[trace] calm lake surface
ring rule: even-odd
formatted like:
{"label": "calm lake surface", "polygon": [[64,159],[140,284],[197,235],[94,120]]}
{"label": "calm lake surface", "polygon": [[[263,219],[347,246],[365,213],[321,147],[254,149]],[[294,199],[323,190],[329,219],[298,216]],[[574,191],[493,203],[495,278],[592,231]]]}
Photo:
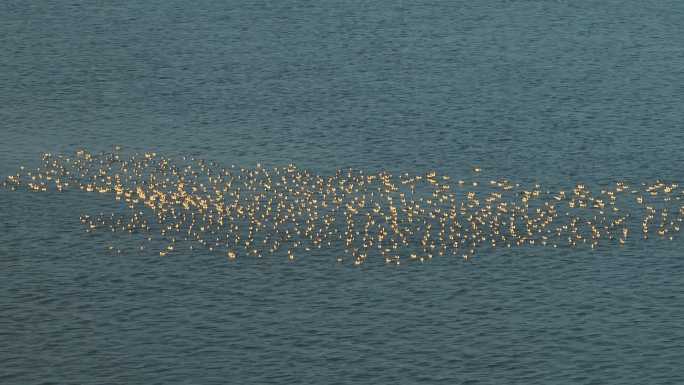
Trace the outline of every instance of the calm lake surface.
{"label": "calm lake surface", "polygon": [[[81,146],[95,152],[121,145],[126,152],[154,151],[171,156],[193,155],[224,164],[277,166],[292,163],[325,174],[342,167],[417,173],[433,170],[459,178],[478,166],[490,177],[557,187],[583,182],[596,187],[621,179],[639,183],[662,179],[684,182],[684,7],[682,1],[497,1],[461,2],[356,1],[280,2],[182,1],[84,2],[6,0],[0,6],[0,176],[9,175],[21,165],[37,168],[42,152],[72,152]],[[28,194],[0,189],[0,382],[10,384],[264,384],[268,383],[345,384],[684,384],[684,239],[635,241],[622,248],[576,249],[524,248],[480,253],[472,261],[443,257],[425,265],[352,267],[338,264],[325,250],[289,264],[284,256],[228,263],[224,257],[200,253],[176,253],[164,258],[151,252],[110,253],[104,245],[110,238],[84,233],[78,215],[115,209],[112,200],[73,193]]]}

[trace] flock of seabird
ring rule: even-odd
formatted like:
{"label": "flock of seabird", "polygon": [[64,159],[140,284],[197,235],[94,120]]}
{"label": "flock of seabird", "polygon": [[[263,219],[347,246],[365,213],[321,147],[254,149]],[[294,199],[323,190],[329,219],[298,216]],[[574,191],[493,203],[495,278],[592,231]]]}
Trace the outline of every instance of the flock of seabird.
{"label": "flock of seabird", "polygon": [[22,168],[2,181],[2,187],[13,191],[58,192],[73,190],[106,195],[120,202],[127,214],[82,215],[81,220],[87,231],[109,230],[143,234],[147,240],[160,236],[166,244],[158,253],[163,256],[173,252],[180,242],[221,254],[227,259],[258,258],[271,254],[293,260],[304,257],[315,249],[328,248],[339,263],[363,264],[376,257],[391,265],[427,261],[438,256],[453,256],[468,259],[488,248],[532,246],[597,248],[603,245],[623,245],[631,239],[657,238],[671,240],[679,233],[684,217],[684,191],[677,183],[662,181],[632,185],[621,180],[596,191],[579,182],[566,190],[550,191],[537,184],[527,187],[505,179],[483,180],[480,168],[474,167],[471,181],[457,180],[433,171],[418,175],[403,174],[395,175],[385,171],[371,173],[353,169],[339,169],[333,174],[323,175],[292,165],[270,168],[259,165],[253,168],[225,167],[213,162],[187,157],[170,158],[151,152],[125,157],[117,146],[113,151],[94,154],[82,149],[70,155],[43,154],[41,167],[30,169]]}

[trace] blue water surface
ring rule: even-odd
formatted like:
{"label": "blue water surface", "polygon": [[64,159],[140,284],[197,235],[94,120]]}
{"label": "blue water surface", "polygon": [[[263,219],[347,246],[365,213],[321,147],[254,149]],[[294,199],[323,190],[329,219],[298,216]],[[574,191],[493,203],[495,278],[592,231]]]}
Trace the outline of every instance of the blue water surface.
{"label": "blue water surface", "polygon": [[[4,1],[0,8],[0,176],[11,174],[21,165],[38,167],[41,152],[106,151],[119,144],[126,152],[155,151],[171,156],[189,155],[240,166],[296,164],[323,174],[342,167],[417,173],[433,170],[459,178],[478,165],[488,177],[555,186],[584,182],[596,187],[613,181],[684,180],[684,2],[671,0],[611,1],[281,1]],[[488,251],[469,261],[442,257],[424,265],[354,267],[339,264],[323,250],[289,264],[285,256],[228,263],[225,258],[198,252],[175,253],[166,258],[130,247],[117,254],[104,248],[111,236],[84,234],[78,215],[113,209],[108,199],[72,193],[23,193],[0,190],[0,383],[15,384],[328,384],[684,384],[684,261],[682,240],[633,242],[623,248],[577,249],[532,248]]]}

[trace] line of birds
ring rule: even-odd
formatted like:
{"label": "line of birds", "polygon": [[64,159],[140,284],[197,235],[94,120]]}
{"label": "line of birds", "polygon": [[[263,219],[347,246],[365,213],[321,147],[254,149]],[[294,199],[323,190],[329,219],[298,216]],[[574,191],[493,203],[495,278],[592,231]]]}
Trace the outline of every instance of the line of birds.
{"label": "line of birds", "polygon": [[[89,233],[101,229],[143,234],[149,240],[158,233],[167,244],[159,253],[162,257],[176,250],[178,243],[183,242],[222,254],[229,260],[250,256],[260,258],[268,254],[281,255],[292,261],[316,249],[327,248],[337,253],[336,261],[360,265],[377,256],[389,264],[429,260],[436,256],[453,255],[469,260],[480,249],[536,245],[554,247],[598,247],[603,244],[624,245],[630,237],[674,239],[684,219],[684,192],[677,183],[661,181],[632,187],[622,180],[596,192],[581,183],[566,191],[547,191],[537,184],[527,188],[504,179],[463,181],[431,171],[420,175],[401,174],[396,176],[384,171],[372,173],[351,169],[339,169],[332,175],[321,175],[291,164],[284,167],[265,168],[258,164],[255,168],[224,167],[216,163],[188,157],[168,158],[152,152],[124,157],[117,146],[113,151],[94,154],[82,149],[71,155],[43,154],[41,167],[29,170],[23,167],[2,182],[2,187],[12,190],[44,192],[75,190],[109,195],[130,209],[129,214],[81,215],[81,221]],[[480,176],[481,168],[474,167],[473,173]]]}

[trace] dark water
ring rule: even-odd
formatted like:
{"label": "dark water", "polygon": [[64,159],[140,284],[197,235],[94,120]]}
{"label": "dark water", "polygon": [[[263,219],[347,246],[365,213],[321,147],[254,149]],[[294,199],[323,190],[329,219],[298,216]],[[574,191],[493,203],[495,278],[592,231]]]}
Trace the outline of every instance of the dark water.
{"label": "dark water", "polygon": [[[37,166],[41,151],[62,152],[84,147],[97,152],[119,144],[129,151],[155,150],[168,155],[193,155],[242,166],[295,164],[325,173],[343,166],[414,173],[433,169],[458,177],[478,164],[488,176],[555,185],[579,181],[597,185],[623,178],[637,182],[666,178],[684,182],[684,3],[677,1],[588,1],[374,2],[233,2],[220,1],[70,2],[9,0],[0,5],[0,176],[14,171],[20,165]],[[354,268],[335,264],[332,256],[322,253],[287,264],[285,258],[230,264],[214,255],[178,254],[165,258],[143,252],[113,255],[104,249],[101,237],[84,234],[78,214],[111,208],[108,200],[72,194],[31,194],[0,191],[0,382],[9,384],[58,383],[261,383],[681,384],[684,380],[684,264],[681,241],[649,241],[596,250],[537,249],[497,250],[467,262],[446,258],[421,265]]]}

